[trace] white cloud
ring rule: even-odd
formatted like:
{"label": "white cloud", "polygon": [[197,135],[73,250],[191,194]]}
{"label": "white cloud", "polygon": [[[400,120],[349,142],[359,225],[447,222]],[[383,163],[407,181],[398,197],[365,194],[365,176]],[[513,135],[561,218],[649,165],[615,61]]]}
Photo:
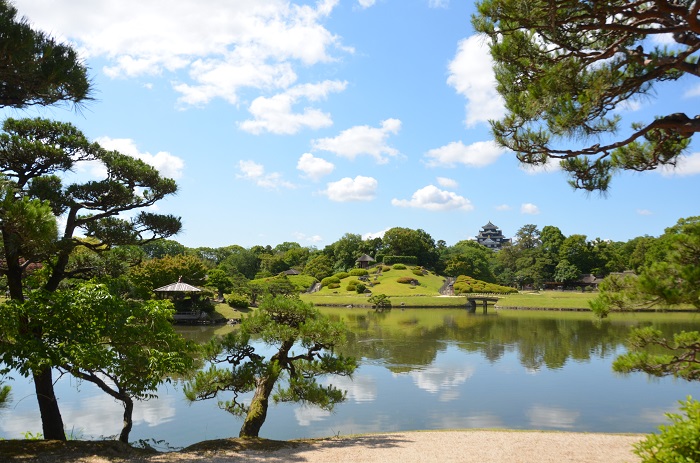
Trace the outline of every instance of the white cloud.
{"label": "white cloud", "polygon": [[295,239],[299,242],[303,242],[318,243],[322,241],[323,241],[322,236],[318,235],[309,236],[303,233],[297,232],[298,233],[294,233]]}
{"label": "white cloud", "polygon": [[369,232],[362,235],[362,240],[367,240],[377,238],[383,238],[385,234],[391,227],[385,229],[378,232]]}
{"label": "white cloud", "polygon": [[429,0],[429,7],[432,8],[447,8],[449,5],[449,0]]}
{"label": "white cloud", "polygon": [[331,163],[321,158],[318,158],[309,153],[304,153],[299,159],[297,165],[297,169],[303,172],[307,178],[317,181],[322,177],[328,175],[334,170],[335,166]]}
{"label": "white cloud", "polygon": [[456,180],[449,178],[441,177],[437,177],[437,181],[440,186],[447,188],[455,188],[458,186],[458,182]]}
{"label": "white cloud", "polygon": [[107,137],[101,137],[96,139],[99,144],[106,149],[119,151],[121,153],[137,159],[141,160],[157,169],[161,175],[168,178],[177,179],[182,177],[182,172],[184,168],[184,160],[165,151],[163,151],[153,154],[147,152],[143,153],[139,151],[134,141],[130,139],[115,139]]}
{"label": "white cloud", "polygon": [[265,169],[263,165],[257,163],[251,160],[246,161],[240,160],[238,166],[238,167],[242,174],[237,174],[236,177],[252,181],[258,186],[268,189],[292,188],[296,187],[291,183],[282,179],[282,174],[276,172],[270,173],[265,173]]}
{"label": "white cloud", "polygon": [[331,182],[327,184],[327,188],[323,193],[327,195],[330,200],[338,202],[365,201],[370,201],[374,199],[378,184],[377,180],[371,177],[357,176],[354,179],[347,177],[335,182]]}
{"label": "white cloud", "polygon": [[293,113],[293,106],[303,99],[314,101],[326,98],[329,93],[342,91],[347,87],[347,82],[333,81],[325,81],[318,84],[307,84],[294,87],[284,92],[271,97],[257,97],[250,105],[249,112],[255,117],[238,124],[242,130],[255,134],[266,132],[278,134],[295,134],[304,128],[317,129],[331,126],[333,122],[330,115],[315,108],[304,108],[301,113]]}
{"label": "white cloud", "polygon": [[376,3],[376,0],[358,0],[358,4],[363,8],[368,8],[372,6]]}
{"label": "white cloud", "polygon": [[342,132],[336,138],[325,138],[313,140],[312,145],[314,149],[332,152],[339,156],[347,158],[352,160],[356,157],[362,155],[368,155],[375,158],[378,164],[382,164],[387,163],[389,159],[385,156],[393,157],[399,155],[398,151],[387,144],[387,140],[390,135],[398,133],[401,127],[401,121],[397,119],[387,119],[382,122],[379,128],[364,126],[357,126],[347,129]]}
{"label": "white cloud", "polygon": [[653,215],[653,214],[650,210],[646,209],[639,209],[636,211],[638,215],[647,216]]}
{"label": "white cloud", "polygon": [[504,204],[496,206],[496,210],[501,211],[507,211],[511,210],[511,206],[507,204]]}
{"label": "white cloud", "polygon": [[428,159],[427,164],[432,167],[441,166],[446,166],[453,167],[457,164],[463,164],[470,167],[483,167],[493,163],[507,151],[499,146],[492,141],[480,142],[476,142],[470,145],[465,145],[461,141],[450,143],[442,147],[430,150],[425,155]]}
{"label": "white cloud", "polygon": [[540,212],[539,208],[535,204],[529,203],[525,203],[521,205],[520,211],[522,214],[535,215],[539,214]]}
{"label": "white cloud", "polygon": [[675,167],[671,166],[664,166],[659,169],[663,176],[687,176],[700,174],[700,152],[696,152],[689,155],[685,155],[679,156]]}
{"label": "white cloud", "polygon": [[560,160],[556,159],[548,158],[546,163],[541,165],[535,165],[524,163],[519,163],[519,169],[528,174],[535,175],[544,173],[548,173],[557,172],[561,171],[561,167]]}
{"label": "white cloud", "polygon": [[492,67],[492,59],[490,55],[486,36],[474,35],[459,42],[457,53],[454,58],[449,64],[449,76],[446,82],[467,99],[465,124],[469,127],[481,122],[486,122],[491,119],[501,119],[505,113],[505,109],[503,101],[496,89],[496,82]]}
{"label": "white cloud", "polygon": [[441,190],[433,185],[429,185],[416,191],[410,200],[404,200],[392,199],[392,205],[400,207],[407,207],[425,209],[433,211],[453,210],[458,209],[468,211],[475,209],[469,199],[460,196],[453,192],[445,191]]}
{"label": "white cloud", "polygon": [[700,96],[700,85],[696,85],[685,91],[683,95],[685,98],[689,98],[696,97]]}
{"label": "white cloud", "polygon": [[100,57],[108,62],[102,71],[110,77],[128,77],[170,74],[174,89],[181,94],[180,102],[185,105],[203,105],[215,97],[234,103],[238,102],[240,91],[245,88],[266,89],[285,89],[297,80],[296,65],[310,66],[335,60],[333,53],[343,48],[338,37],[325,28],[322,23],[338,4],[340,0],[321,0],[312,5],[301,5],[282,0],[208,0],[206,9],[199,3],[186,0],[156,0],[145,2],[127,1],[91,2],[89,8],[84,3],[71,0],[53,0],[49,9],[44,1],[16,0],[15,4],[22,15],[29,17],[38,28],[49,31],[60,39],[67,39],[75,43],[83,56],[89,58]]}

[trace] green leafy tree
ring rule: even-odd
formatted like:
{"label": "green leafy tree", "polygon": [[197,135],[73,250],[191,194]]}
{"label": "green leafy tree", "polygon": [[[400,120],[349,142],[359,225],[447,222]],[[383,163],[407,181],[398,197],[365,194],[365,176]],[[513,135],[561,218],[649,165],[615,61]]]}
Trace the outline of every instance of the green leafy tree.
{"label": "green leafy tree", "polygon": [[333,261],[333,272],[346,271],[355,267],[356,260],[362,253],[363,240],[360,234],[345,233],[341,238],[324,249],[324,253],[330,256]]}
{"label": "green leafy tree", "polygon": [[416,256],[418,265],[428,268],[433,269],[439,260],[439,254],[434,240],[428,233],[421,229],[416,230],[400,227],[395,227],[386,231],[382,241],[385,255],[406,256]]}
{"label": "green leafy tree", "polygon": [[567,260],[563,258],[557,265],[555,271],[554,277],[554,281],[568,284],[573,282],[579,279],[581,273],[578,267]]}
{"label": "green leafy tree", "polygon": [[[693,135],[700,130],[700,118],[680,112],[658,115],[653,120],[631,123],[631,130],[617,138],[622,120],[618,111],[623,105],[653,95],[658,84],[677,80],[686,75],[698,76],[697,64],[700,36],[697,26],[697,3],[689,1],[669,2],[662,0],[631,3],[627,1],[597,2],[508,0],[484,0],[477,3],[478,13],[471,19],[475,29],[489,36],[498,91],[504,99],[507,113],[503,120],[491,122],[494,135],[499,144],[514,151],[521,162],[533,165],[543,165],[550,159],[558,159],[571,177],[571,186],[590,191],[607,191],[613,174],[618,170],[644,171],[675,163],[688,146]],[[649,38],[663,36],[673,39],[672,47],[653,46]],[[571,148],[571,140],[581,140],[582,146]]]}
{"label": "green leafy tree", "polygon": [[78,104],[89,99],[91,85],[87,73],[87,69],[71,46],[57,42],[51,37],[43,32],[32,29],[27,19],[17,17],[17,11],[8,0],[0,0],[0,107],[24,108],[36,105],[45,106],[63,102]]}
{"label": "green leafy tree", "polygon": [[[195,345],[184,340],[172,327],[172,304],[167,301],[128,302],[110,294],[104,285],[85,284],[75,289],[37,292],[25,302],[11,301],[0,306],[0,323],[7,340],[2,346],[2,361],[15,368],[23,375],[28,375],[41,365],[51,365],[80,379],[94,384],[123,405],[123,427],[118,440],[127,443],[133,423],[134,400],[154,399],[157,386],[168,379],[167,375],[188,373],[192,368]],[[29,336],[22,332],[24,325],[16,320],[29,319],[50,328],[41,337]]]}
{"label": "green leafy tree", "polygon": [[174,256],[168,256],[158,259],[153,259],[145,261],[131,270],[129,277],[134,286],[135,296],[145,299],[150,298],[154,289],[176,282],[181,278],[183,282],[187,283],[194,286],[204,286],[208,270],[203,261],[197,257],[192,255],[178,255]]}
{"label": "green leafy tree", "polygon": [[[192,381],[184,387],[188,400],[202,400],[217,397],[220,392],[233,392],[233,400],[218,403],[225,410],[237,416],[245,416],[239,435],[243,437],[257,437],[266,419],[270,397],[276,402],[300,402],[312,404],[329,411],[345,399],[345,393],[332,385],[324,386],[318,384],[316,378],[327,375],[351,376],[356,367],[354,359],[334,354],[333,348],[344,341],[345,329],[344,324],[331,322],[316,309],[296,298],[267,296],[256,312],[243,320],[240,331],[233,332],[223,338],[215,338],[208,347],[209,359],[213,364],[209,370],[198,372]],[[274,353],[268,359],[257,353],[251,342],[255,338],[272,348]],[[239,398],[239,394],[254,392],[249,404]],[[223,369],[217,365],[229,364],[230,368]]]}
{"label": "green leafy tree", "polygon": [[[180,218],[141,211],[176,191],[174,180],[161,177],[154,168],[141,161],[114,151],[107,151],[95,143],[90,143],[82,133],[70,124],[42,119],[6,119],[0,134],[0,229],[3,256],[0,260],[0,271],[6,278],[10,299],[19,303],[25,302],[25,290],[31,279],[35,287],[54,292],[64,280],[88,276],[92,268],[70,267],[71,255],[77,250],[83,248],[99,254],[113,247],[145,243],[155,239],[169,237],[180,231]],[[62,420],[53,389],[52,364],[34,364],[31,373],[42,418],[43,434],[46,439],[65,439]],[[104,179],[64,185],[61,176],[88,161],[102,163],[107,173]],[[39,338],[51,333],[53,328],[31,318],[17,315],[16,322],[21,324],[23,333]],[[33,265],[41,269],[30,276],[26,271]],[[131,213],[131,219],[122,218],[124,213]],[[62,217],[59,231],[57,218]]]}
{"label": "green leafy tree", "polygon": [[580,274],[586,274],[591,273],[593,266],[592,267],[593,256],[592,245],[588,241],[586,235],[575,234],[566,238],[562,243],[560,247],[559,256],[560,261],[566,261],[577,268]]}
{"label": "green leafy tree", "polygon": [[163,239],[144,244],[141,248],[145,255],[147,257],[151,259],[156,258],[161,258],[167,256],[183,255],[187,253],[187,249],[185,246],[174,240]]}
{"label": "green leafy tree", "polygon": [[208,272],[206,281],[206,285],[215,288],[217,291],[219,300],[223,299],[224,294],[230,292],[233,288],[233,283],[226,273],[226,272],[220,269],[213,269]]}
{"label": "green leafy tree", "polygon": [[219,263],[218,267],[226,271],[231,276],[238,274],[244,275],[247,279],[252,280],[260,270],[261,259],[256,253],[251,250],[238,246],[232,246],[228,248],[232,251]]}
{"label": "green leafy tree", "polygon": [[308,260],[304,268],[304,273],[312,276],[319,281],[333,274],[332,261],[326,254],[319,253]]}
{"label": "green leafy tree", "polygon": [[447,251],[447,257],[445,259],[445,275],[455,277],[462,275],[466,275],[481,280],[491,282],[495,282],[495,278],[492,272],[492,268],[491,263],[494,258],[494,251],[471,240],[465,240],[457,243]]}

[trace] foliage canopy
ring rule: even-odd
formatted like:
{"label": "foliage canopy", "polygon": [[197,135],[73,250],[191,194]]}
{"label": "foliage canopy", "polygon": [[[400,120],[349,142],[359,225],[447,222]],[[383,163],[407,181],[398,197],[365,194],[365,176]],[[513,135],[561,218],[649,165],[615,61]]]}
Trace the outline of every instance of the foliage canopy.
{"label": "foliage canopy", "polygon": [[[471,19],[475,29],[489,37],[498,91],[504,99],[507,113],[503,120],[491,122],[496,141],[501,145],[514,151],[521,162],[532,165],[544,165],[551,159],[558,159],[571,177],[571,186],[590,191],[606,191],[616,170],[646,171],[665,165],[673,165],[689,145],[691,137],[700,130],[700,116],[678,112],[659,115],[652,120],[633,123],[630,129],[620,136],[620,108],[653,95],[656,87],[663,82],[675,82],[685,75],[699,76],[700,24],[697,19],[700,6],[697,1],[685,0],[673,2],[662,0],[631,2],[624,0],[606,1],[484,0],[478,3],[478,13]],[[670,38],[671,44],[667,46],[654,45],[654,38]],[[570,148],[570,141],[580,142],[582,146]]]}

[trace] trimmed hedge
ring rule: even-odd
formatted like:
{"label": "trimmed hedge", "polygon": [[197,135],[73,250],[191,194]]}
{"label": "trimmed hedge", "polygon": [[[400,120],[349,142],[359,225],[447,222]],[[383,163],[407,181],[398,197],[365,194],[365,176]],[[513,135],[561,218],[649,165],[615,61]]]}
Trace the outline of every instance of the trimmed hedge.
{"label": "trimmed hedge", "polygon": [[414,284],[418,285],[420,283],[415,278],[407,276],[403,276],[405,277],[401,277],[397,278],[397,282],[403,284]]}
{"label": "trimmed hedge", "polygon": [[454,290],[454,294],[485,293],[500,293],[502,294],[515,293],[518,291],[514,288],[477,280],[471,277],[463,275],[460,275],[456,280],[453,286]]}
{"label": "trimmed hedge", "polygon": [[336,277],[340,280],[344,279],[350,276],[350,273],[346,272],[338,272],[333,275],[333,277]]}
{"label": "trimmed hedge", "polygon": [[400,270],[405,270],[407,267],[403,264],[397,263],[392,266],[393,269]]}
{"label": "trimmed hedge", "polygon": [[247,296],[238,294],[229,294],[224,297],[226,302],[230,307],[237,308],[244,308],[244,309],[249,307],[249,299]]}
{"label": "trimmed hedge", "polygon": [[340,284],[340,279],[336,276],[330,276],[332,277],[327,277],[322,280],[321,281],[321,286],[328,286],[331,284]]}

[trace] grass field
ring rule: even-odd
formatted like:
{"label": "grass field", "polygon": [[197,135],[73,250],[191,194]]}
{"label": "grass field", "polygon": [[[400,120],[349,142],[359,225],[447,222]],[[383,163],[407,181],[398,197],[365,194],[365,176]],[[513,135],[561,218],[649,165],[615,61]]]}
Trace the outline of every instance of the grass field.
{"label": "grass field", "polygon": [[545,308],[550,309],[560,308],[567,309],[574,309],[578,308],[589,309],[588,302],[597,296],[597,292],[580,292],[558,291],[540,291],[538,292],[522,292],[515,294],[505,296],[498,301],[497,305],[503,307]]}

